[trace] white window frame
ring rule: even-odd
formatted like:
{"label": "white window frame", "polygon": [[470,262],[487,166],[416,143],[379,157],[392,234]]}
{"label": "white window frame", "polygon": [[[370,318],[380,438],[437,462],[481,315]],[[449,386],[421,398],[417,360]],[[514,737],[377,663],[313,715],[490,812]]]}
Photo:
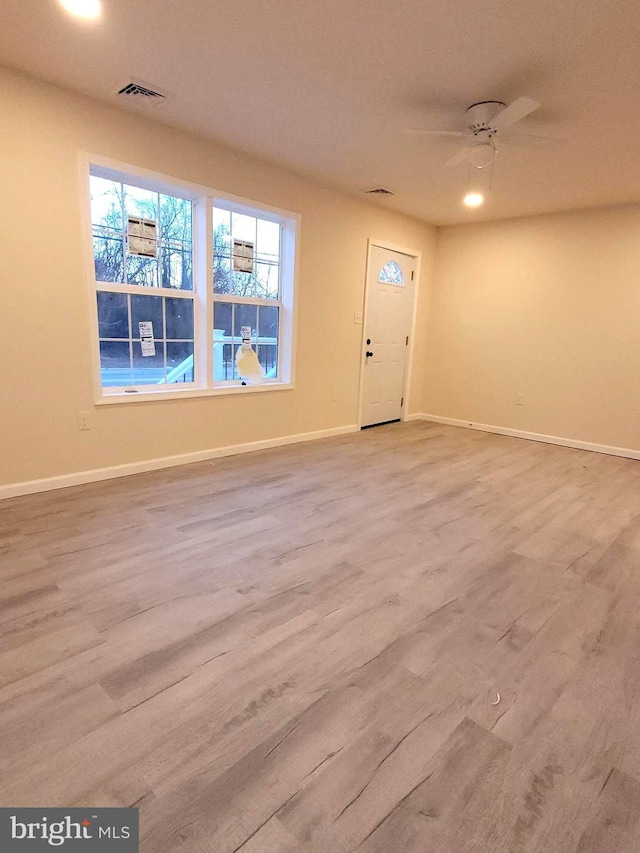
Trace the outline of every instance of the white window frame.
{"label": "white window frame", "polygon": [[[298,249],[300,226],[299,214],[130,165],[89,154],[82,154],[80,158],[81,202],[88,287],[95,401],[97,405],[131,403],[208,396],[242,394],[287,390],[294,388],[296,303],[295,296],[298,268]],[[239,380],[213,380],[213,301],[264,303],[230,294],[213,294],[213,243],[212,210],[214,206],[277,222],[281,225],[280,287],[278,299],[267,301],[279,310],[278,349],[278,376],[260,384],[245,385]],[[193,291],[180,291],[172,288],[150,287],[97,281],[95,275],[89,182],[90,174],[190,200],[193,204]],[[193,382],[169,384],[102,388],[98,317],[96,303],[98,291],[194,299],[194,345],[195,369]]]}
{"label": "white window frame", "polygon": [[[294,281],[292,275],[285,275],[285,270],[295,268],[295,227],[288,227],[282,213],[262,206],[249,205],[246,201],[233,200],[228,196],[217,195],[213,200],[213,207],[265,220],[276,222],[281,225],[281,236],[279,266],[279,286],[277,299],[238,296],[231,293],[227,294],[213,293],[212,306],[215,312],[215,303],[242,304],[271,307],[277,307],[279,311],[277,379],[268,384],[288,385],[291,381],[292,359],[292,335],[288,333],[293,326]],[[239,380],[219,380],[215,385],[231,387],[237,386]]]}

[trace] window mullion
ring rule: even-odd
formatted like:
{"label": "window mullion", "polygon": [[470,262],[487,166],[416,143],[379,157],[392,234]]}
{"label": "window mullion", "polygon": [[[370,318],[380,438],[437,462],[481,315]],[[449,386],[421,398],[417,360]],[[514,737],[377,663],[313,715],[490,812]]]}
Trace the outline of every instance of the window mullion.
{"label": "window mullion", "polygon": [[213,309],[213,221],[211,200],[203,196],[198,202],[197,232],[198,250],[201,269],[199,277],[199,307],[201,316],[198,328],[200,332],[200,345],[199,349],[202,368],[202,384],[212,388],[214,384],[213,371],[213,330],[214,326]]}
{"label": "window mullion", "polygon": [[231,303],[236,303],[252,305],[277,306],[281,305],[281,300],[263,297],[251,297],[237,296],[233,294],[220,294],[216,293],[214,296],[215,301]]}
{"label": "window mullion", "polygon": [[132,295],[153,296],[188,299],[194,299],[194,291],[166,288],[152,287],[141,285],[131,285],[115,282],[105,282],[98,280],[95,283],[96,290],[100,291],[120,293],[127,293]]}
{"label": "window mullion", "polygon": [[162,333],[163,362],[165,383],[167,380],[168,371],[167,364],[167,321],[166,306],[167,302],[166,299],[162,299],[162,320],[163,324]]}
{"label": "window mullion", "polygon": [[121,184],[122,191],[120,199],[122,215],[122,234],[123,268],[123,273],[124,283],[128,285],[128,266],[127,262],[128,252],[128,245],[127,241],[128,233],[126,208],[125,199],[125,189],[124,184]]}
{"label": "window mullion", "polygon": [[232,381],[236,379],[235,375],[236,371],[235,360],[235,304],[232,304],[231,317],[231,365]]}
{"label": "window mullion", "polygon": [[129,339],[129,365],[131,382],[133,378],[134,363],[133,360],[134,356],[133,349],[133,340],[132,319],[131,296],[129,293],[127,297],[128,325]]}

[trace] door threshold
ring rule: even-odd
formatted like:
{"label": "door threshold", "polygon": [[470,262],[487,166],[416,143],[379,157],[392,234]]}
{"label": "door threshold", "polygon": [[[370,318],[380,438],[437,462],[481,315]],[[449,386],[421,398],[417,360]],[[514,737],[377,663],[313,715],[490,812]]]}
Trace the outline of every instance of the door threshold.
{"label": "door threshold", "polygon": [[389,424],[402,422],[400,418],[394,419],[377,423],[365,425],[360,428],[362,430],[373,428]]}

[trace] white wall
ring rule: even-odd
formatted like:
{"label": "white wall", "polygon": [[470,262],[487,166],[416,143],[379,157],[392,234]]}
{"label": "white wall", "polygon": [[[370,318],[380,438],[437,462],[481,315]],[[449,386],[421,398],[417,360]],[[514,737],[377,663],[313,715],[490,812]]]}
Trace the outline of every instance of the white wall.
{"label": "white wall", "polygon": [[[416,353],[409,411],[421,411],[424,384],[426,300],[436,232],[422,223],[345,195],[284,170],[187,134],[9,72],[0,71],[2,203],[0,207],[0,297],[1,431],[0,486],[156,458],[356,424],[362,326],[353,325],[353,313],[363,308],[367,238],[381,239],[423,251],[423,274],[420,287]],[[297,387],[291,391],[93,407],[89,313],[93,310],[84,276],[78,157],[84,151],[301,213],[302,219],[298,308]],[[77,413],[89,409],[93,428],[85,433],[78,430]]]}
{"label": "white wall", "polygon": [[[619,207],[440,229],[437,236],[436,267],[429,317],[424,413],[640,451],[640,205]],[[518,393],[523,394],[523,406],[514,405]]]}

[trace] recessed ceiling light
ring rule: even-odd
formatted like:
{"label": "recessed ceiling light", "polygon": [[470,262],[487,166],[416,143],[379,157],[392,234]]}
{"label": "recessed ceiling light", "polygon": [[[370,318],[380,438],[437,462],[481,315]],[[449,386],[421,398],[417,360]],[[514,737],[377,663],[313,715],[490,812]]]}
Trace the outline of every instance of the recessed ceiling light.
{"label": "recessed ceiling light", "polygon": [[101,13],[101,0],[60,0],[61,5],[71,14],[84,19],[95,19],[99,17]]}
{"label": "recessed ceiling light", "polygon": [[465,205],[469,207],[476,207],[482,204],[485,198],[479,193],[475,192],[471,192],[466,194],[463,200]]}

